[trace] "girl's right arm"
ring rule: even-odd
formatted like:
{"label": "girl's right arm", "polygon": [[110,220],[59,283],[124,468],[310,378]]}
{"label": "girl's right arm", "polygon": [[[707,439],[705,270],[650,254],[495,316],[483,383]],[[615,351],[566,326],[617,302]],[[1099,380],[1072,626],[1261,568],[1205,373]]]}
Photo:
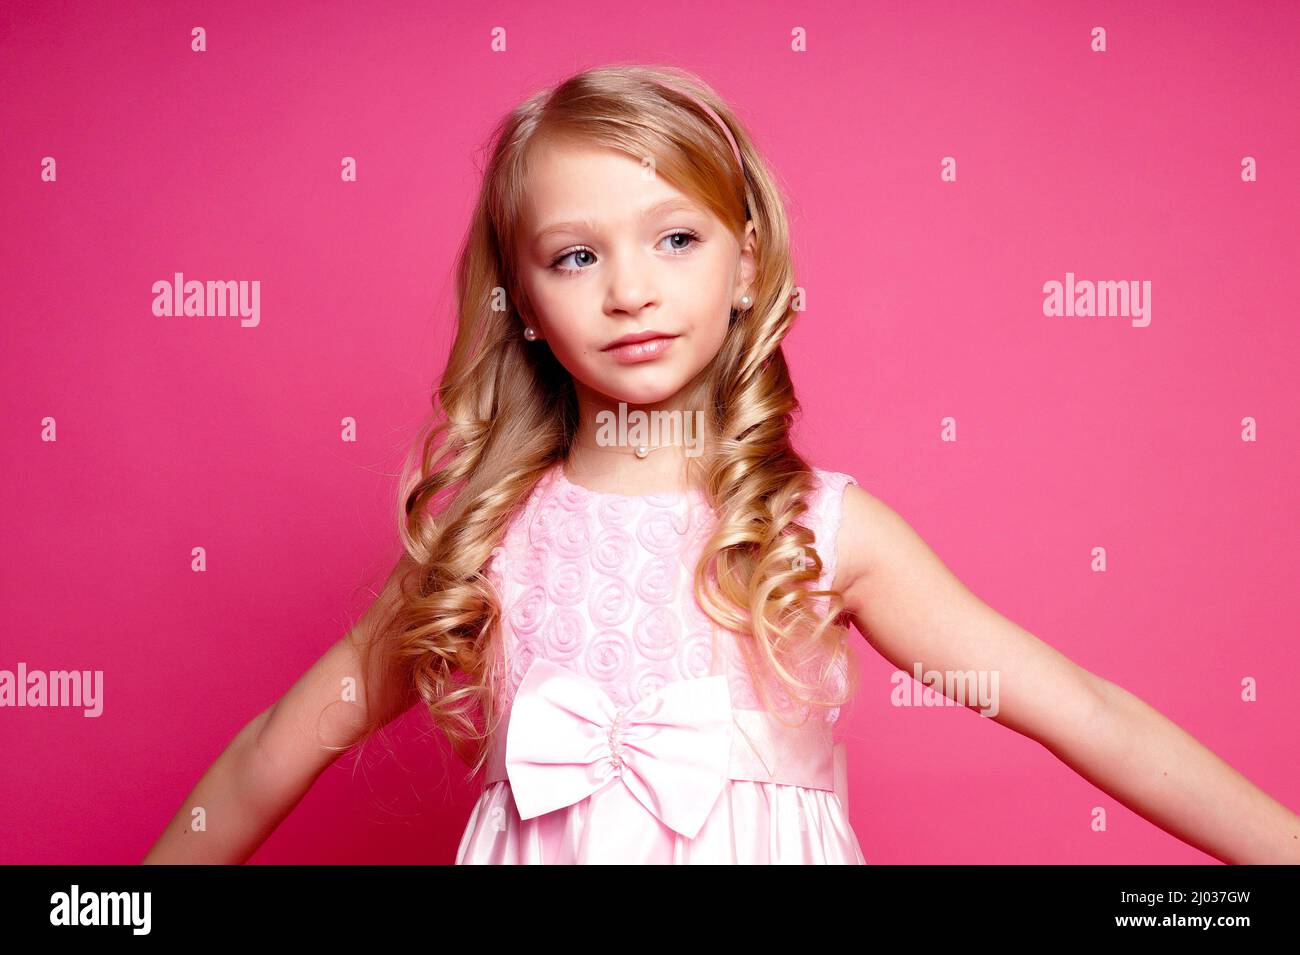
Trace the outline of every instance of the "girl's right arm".
{"label": "girl's right arm", "polygon": [[[402,555],[379,596],[349,633],[332,646],[281,698],[246,724],[201,778],[142,862],[146,864],[208,863],[245,863],[298,803],[325,769],[361,738],[372,708],[382,726],[399,716],[418,701],[418,693],[392,672],[365,679],[361,647],[399,597],[400,578],[411,566],[410,557]],[[343,689],[349,677],[354,681],[356,702],[344,698]]]}

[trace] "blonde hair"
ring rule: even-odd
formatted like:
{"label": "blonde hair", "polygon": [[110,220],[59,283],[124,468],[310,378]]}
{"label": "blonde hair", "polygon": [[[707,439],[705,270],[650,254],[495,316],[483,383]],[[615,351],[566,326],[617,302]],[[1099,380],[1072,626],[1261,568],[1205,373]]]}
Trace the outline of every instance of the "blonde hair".
{"label": "blonde hair", "polygon": [[[795,318],[787,217],[777,186],[744,130],[716,94],[692,74],[676,69],[620,65],[586,70],[526,99],[496,126],[477,204],[457,262],[457,330],[426,431],[406,463],[400,483],[399,532],[411,563],[398,604],[366,646],[367,673],[390,672],[411,683],[458,756],[478,772],[488,756],[487,740],[500,720],[500,672],[495,663],[502,611],[486,567],[512,518],[547,469],[565,459],[579,423],[574,382],[547,347],[523,338],[524,319],[533,313],[517,274],[515,238],[522,215],[530,150],[566,137],[653,159],[657,173],[711,210],[740,239],[749,218],[755,225],[757,271],[750,308],[732,315],[726,337],[715,359],[686,387],[683,407],[703,409],[710,440],[703,455],[688,459],[689,475],[719,519],[694,572],[694,597],[718,626],[753,639],[738,639],[761,703],[773,710],[766,675],[775,675],[783,692],[812,707],[837,707],[852,697],[858,683],[842,624],[843,600],[838,592],[815,589],[824,566],[805,521],[817,478],[790,444],[790,426],[798,404],[780,345]],[[685,91],[709,105],[728,125],[743,157],[743,173],[716,122]],[[821,693],[835,675],[841,692]]]}

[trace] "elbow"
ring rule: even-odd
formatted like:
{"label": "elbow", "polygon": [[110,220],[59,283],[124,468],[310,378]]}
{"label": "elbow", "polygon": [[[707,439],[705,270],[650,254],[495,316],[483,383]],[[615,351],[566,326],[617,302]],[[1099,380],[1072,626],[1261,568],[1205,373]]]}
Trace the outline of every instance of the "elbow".
{"label": "elbow", "polygon": [[292,786],[289,769],[278,755],[267,728],[272,708],[268,708],[250,721],[237,737],[234,756],[240,798],[247,801],[257,811],[275,813],[282,808],[288,791]]}
{"label": "elbow", "polygon": [[1115,738],[1115,719],[1123,690],[1111,681],[1090,673],[1086,682],[1084,699],[1088,702],[1084,708],[1080,725],[1071,728],[1069,734],[1075,747],[1081,746],[1090,753]]}

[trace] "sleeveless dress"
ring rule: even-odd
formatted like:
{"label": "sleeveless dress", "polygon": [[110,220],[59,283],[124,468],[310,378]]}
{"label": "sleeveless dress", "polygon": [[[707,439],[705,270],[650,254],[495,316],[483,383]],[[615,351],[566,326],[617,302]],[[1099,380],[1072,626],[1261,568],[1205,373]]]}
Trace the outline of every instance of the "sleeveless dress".
{"label": "sleeveless dress", "polygon": [[[496,663],[502,676],[502,719],[493,735],[485,780],[458,847],[455,864],[867,864],[848,819],[845,744],[836,737],[839,708],[815,710],[803,726],[786,727],[762,709],[734,633],[714,625],[693,596],[693,572],[716,518],[700,491],[633,496],[593,491],[571,483],[559,462],[546,471],[517,512],[485,572],[500,596],[502,611]],[[834,577],[844,486],[858,481],[846,474],[813,468],[818,484],[803,523],[812,530],[824,570],[818,587],[828,588]],[[776,707],[797,716],[809,712],[770,678]]]}

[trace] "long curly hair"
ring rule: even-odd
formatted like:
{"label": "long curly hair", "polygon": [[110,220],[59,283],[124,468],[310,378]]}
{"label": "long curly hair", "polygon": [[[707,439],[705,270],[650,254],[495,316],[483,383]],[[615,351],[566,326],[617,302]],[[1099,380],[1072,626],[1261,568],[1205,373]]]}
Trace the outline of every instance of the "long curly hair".
{"label": "long curly hair", "polygon": [[[398,500],[400,534],[406,554],[400,596],[364,644],[365,673],[387,673],[412,688],[473,776],[486,762],[489,738],[502,718],[497,654],[503,610],[486,568],[512,518],[549,467],[565,460],[579,424],[574,382],[549,349],[522,337],[530,307],[517,273],[514,240],[523,210],[529,149],[545,134],[559,134],[653,160],[658,174],[714,212],[741,239],[749,218],[755,223],[757,273],[751,308],[733,313],[719,354],[687,387],[685,407],[703,409],[708,440],[703,454],[687,459],[688,474],[718,518],[694,572],[694,597],[716,625],[736,634],[761,704],[785,723],[794,698],[803,723],[812,708],[838,707],[852,697],[859,678],[845,639],[842,594],[816,588],[825,567],[806,521],[817,478],[791,445],[790,430],[798,405],[781,345],[796,316],[787,216],[776,183],[746,132],[717,94],[691,73],[674,68],[616,65],[586,70],[530,97],[502,119],[493,132],[477,205],[457,259],[457,329],[447,364],[433,398],[433,410],[402,471]],[[742,171],[723,132],[684,90],[710,105],[726,121],[744,158]],[[361,742],[381,727],[372,714]]]}

